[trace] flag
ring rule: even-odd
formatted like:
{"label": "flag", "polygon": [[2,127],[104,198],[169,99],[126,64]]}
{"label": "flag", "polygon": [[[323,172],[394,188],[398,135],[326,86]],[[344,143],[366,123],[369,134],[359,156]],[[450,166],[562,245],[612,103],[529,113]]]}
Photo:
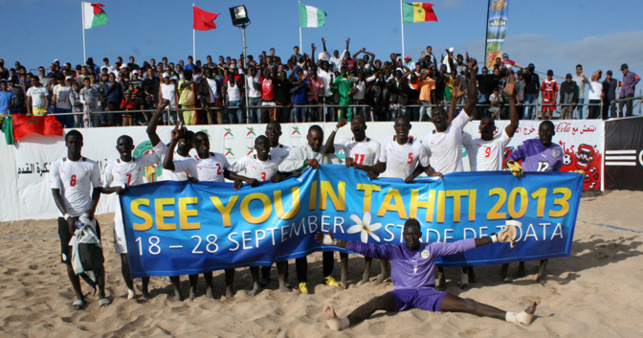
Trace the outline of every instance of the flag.
{"label": "flag", "polygon": [[198,30],[205,31],[217,28],[214,21],[219,14],[217,13],[213,13],[205,11],[193,5],[193,29]]}
{"label": "flag", "polygon": [[490,0],[488,6],[488,13],[487,32],[485,41],[486,43],[485,51],[486,57],[486,63],[487,67],[491,67],[494,63],[497,57],[501,56],[502,52],[501,53],[506,34],[508,19],[508,0]]}
{"label": "flag", "polygon": [[324,26],[327,14],[323,11],[322,11],[315,7],[311,6],[307,6],[300,3],[299,6],[299,27],[320,27]]}
{"label": "flag", "polygon": [[403,2],[403,22],[406,23],[422,22],[429,21],[438,21],[437,17],[433,9],[433,4],[429,3],[411,3]]}
{"label": "flag", "polygon": [[63,136],[63,126],[53,115],[43,116],[30,116],[19,114],[15,114],[12,116],[13,124],[13,139],[17,141],[32,133],[37,133],[43,135]]}
{"label": "flag", "polygon": [[7,116],[4,120],[2,126],[2,130],[5,136],[5,140],[7,145],[11,145],[15,144],[13,136],[13,131],[12,116]]}
{"label": "flag", "polygon": [[98,3],[94,3],[82,2],[84,22],[83,23],[84,29],[88,29],[94,27],[107,24],[108,22],[108,16],[102,8],[105,5]]}

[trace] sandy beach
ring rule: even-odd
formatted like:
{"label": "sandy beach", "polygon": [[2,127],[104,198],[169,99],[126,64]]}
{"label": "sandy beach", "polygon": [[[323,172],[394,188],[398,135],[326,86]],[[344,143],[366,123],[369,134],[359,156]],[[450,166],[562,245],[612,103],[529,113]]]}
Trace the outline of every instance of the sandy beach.
{"label": "sandy beach", "polygon": [[[470,298],[511,311],[521,311],[533,301],[538,302],[537,317],[530,327],[524,327],[492,319],[457,313],[433,313],[416,309],[394,314],[376,313],[373,318],[339,333],[329,330],[323,318],[323,305],[330,302],[342,317],[370,298],[392,290],[392,283],[356,285],[363,271],[363,258],[351,255],[350,270],[352,283],[346,291],[321,284],[321,253],[314,254],[309,260],[309,286],[312,294],[284,293],[277,291],[276,272],[273,268],[273,282],[253,298],[243,292],[252,285],[249,269],[237,269],[237,293],[231,300],[223,297],[224,281],[222,271],[215,273],[215,299],[206,299],[204,281],[200,280],[200,292],[196,301],[173,302],[168,278],[151,278],[152,299],[148,302],[126,299],[126,287],[121,277],[119,260],[113,250],[112,213],[97,217],[102,226],[107,276],[107,294],[113,298],[113,305],[100,309],[96,295],[88,295],[89,306],[83,311],[71,311],[73,295],[64,265],[59,261],[59,245],[55,220],[4,222],[0,226],[0,336],[53,337],[118,337],[159,336],[284,337],[375,336],[401,337],[418,336],[505,337],[509,336],[616,337],[639,337],[643,331],[643,256],[643,225],[642,192],[614,191],[595,197],[582,198],[571,257],[551,260],[548,267],[550,275],[546,287],[536,283],[537,262],[527,264],[528,276],[507,285],[500,280],[497,266],[477,267],[477,282],[467,291],[460,290],[458,283],[459,274],[454,268],[448,271],[448,291],[461,297]],[[295,284],[295,267],[290,264],[290,283]],[[187,278],[182,279],[182,290],[187,294]],[[335,268],[335,276],[339,278],[339,262]],[[83,283],[85,293],[92,289]],[[380,269],[374,264],[374,275]]]}

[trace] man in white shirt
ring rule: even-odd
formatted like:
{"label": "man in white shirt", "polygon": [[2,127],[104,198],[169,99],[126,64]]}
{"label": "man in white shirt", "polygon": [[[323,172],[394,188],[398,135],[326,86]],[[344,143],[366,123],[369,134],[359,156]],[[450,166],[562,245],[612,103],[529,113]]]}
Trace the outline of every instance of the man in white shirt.
{"label": "man in white shirt", "polygon": [[[309,129],[307,135],[307,144],[293,149],[289,154],[287,158],[282,161],[278,168],[280,172],[289,173],[294,176],[298,176],[309,167],[315,169],[319,168],[319,164],[340,164],[341,160],[336,157],[335,154],[326,154],[322,151],[324,134],[322,128],[318,125],[312,125]],[[331,275],[334,265],[334,251],[323,252],[323,271],[324,283],[331,286],[341,286]],[[308,293],[307,280],[307,261],[306,257],[296,259],[297,278],[299,285],[299,290],[303,293]]]}
{"label": "man in white shirt", "polygon": [[[256,138],[254,144],[254,153],[244,157],[232,166],[231,171],[237,173],[243,172],[245,176],[263,182],[269,181],[277,174],[279,164],[282,159],[270,156],[271,150],[268,137],[261,135]],[[277,262],[279,278],[279,290],[283,292],[290,292],[291,290],[286,285],[286,277],[287,261]],[[253,288],[247,293],[251,296],[255,296],[260,291],[260,267],[251,265],[250,269],[253,280]]]}
{"label": "man in white shirt", "polygon": [[[127,186],[132,186],[146,183],[144,174],[145,168],[159,163],[161,158],[158,152],[152,152],[133,159],[132,152],[134,149],[133,139],[128,135],[124,135],[118,138],[116,148],[119,153],[119,159],[108,164],[105,170],[102,192],[108,194],[115,193],[123,193]],[[114,246],[116,253],[120,255],[121,263],[121,271],[128,290],[128,299],[134,299],[136,296],[133,284],[127,253],[127,244],[120,202],[120,199],[117,199],[115,210],[114,227]],[[149,299],[148,285],[150,277],[144,277],[142,280],[142,293],[145,300]]]}
{"label": "man in white shirt", "polygon": [[467,149],[471,171],[497,171],[502,170],[502,165],[504,157],[504,149],[511,140],[519,126],[519,116],[515,102],[515,76],[508,76],[504,91],[509,101],[510,109],[510,122],[500,134],[494,137],[495,127],[494,118],[486,117],[481,120],[479,126],[480,138],[474,138],[466,132],[463,139],[463,144]]}
{"label": "man in white shirt", "polygon": [[[331,133],[326,144],[326,148],[334,147],[334,149],[328,149],[324,151],[327,153],[343,150],[345,157],[345,165],[350,168],[353,164],[371,166],[377,163],[380,153],[380,143],[367,137],[365,132],[367,127],[361,115],[355,115],[351,121],[351,130],[354,137],[341,140],[337,143],[334,142],[337,130],[347,124],[346,119],[342,118],[338,123],[335,130]],[[348,263],[348,254],[344,253],[340,253],[341,273],[341,284],[347,289]],[[370,277],[372,257],[365,257],[365,270],[360,284],[367,283]],[[384,270],[385,266],[382,262],[382,269]]]}
{"label": "man in white shirt", "polygon": [[[197,152],[197,156],[182,160],[174,160],[174,151],[178,142],[187,131],[184,126],[182,129],[175,128],[172,132],[172,139],[169,145],[163,164],[164,169],[175,171],[183,171],[187,172],[189,176],[201,181],[214,182],[223,182],[225,178],[234,181],[233,189],[238,190],[244,182],[252,186],[256,186],[259,184],[258,180],[239,175],[231,171],[232,167],[223,154],[219,153],[210,152],[210,146],[209,137],[205,132],[201,131],[195,133],[194,142],[194,147]],[[233,287],[234,275],[234,268],[225,269],[226,279],[226,297],[231,299],[234,295]],[[196,291],[196,283],[191,283],[192,289],[190,293],[190,298],[194,299]],[[212,286],[208,285],[209,297],[213,294],[211,291]]]}
{"label": "man in white shirt", "polygon": [[48,111],[49,103],[48,97],[49,95],[48,91],[46,87],[40,84],[38,76],[31,76],[31,82],[32,86],[28,89],[26,93],[27,101],[27,115],[30,116],[32,115],[37,116],[46,116]]}
{"label": "man in white shirt", "polygon": [[[467,53],[467,62],[469,70],[469,83],[467,104],[460,112],[457,117],[453,117],[456,103],[462,94],[457,86],[454,86],[454,95],[448,115],[442,107],[436,107],[433,111],[432,121],[436,129],[435,133],[426,135],[422,142],[431,158],[431,162],[435,170],[443,174],[463,171],[462,157],[463,133],[464,128],[471,118],[471,114],[475,108],[477,100],[477,73],[478,69],[476,59],[469,58]],[[472,276],[474,270],[470,267],[463,267],[462,281],[461,288],[467,288],[474,278]],[[438,267],[438,288],[445,288],[445,280],[443,268]]]}
{"label": "man in white shirt", "polygon": [[[395,135],[386,139],[381,145],[379,158],[377,163],[373,165],[363,165],[353,162],[352,166],[368,173],[369,177],[372,179],[383,173],[383,177],[391,177],[403,179],[406,183],[411,183],[413,179],[423,172],[430,176],[441,176],[441,174],[435,171],[429,163],[429,159],[423,146],[420,141],[409,135],[411,125],[406,115],[396,117],[394,124]],[[382,271],[375,283],[379,284],[390,277],[388,260],[380,260],[382,267]]]}
{"label": "man in white shirt", "polygon": [[[99,166],[96,162],[82,156],[81,151],[83,144],[83,135],[76,130],[70,130],[65,137],[65,142],[67,149],[67,157],[53,162],[50,169],[50,184],[55,202],[61,215],[58,219],[58,230],[61,246],[61,261],[67,265],[67,272],[77,299],[72,303],[72,309],[77,310],[84,309],[87,304],[81,289],[79,276],[75,274],[71,264],[71,250],[69,243],[76,230],[75,224],[81,215],[85,215],[90,219],[95,219],[95,211],[100,197],[101,187]],[[105,296],[105,278],[103,264],[104,259],[101,250],[100,257],[94,257],[101,262],[100,267],[94,267],[98,289],[99,305],[104,307],[112,302]],[[100,226],[96,221],[96,234],[100,239]]]}

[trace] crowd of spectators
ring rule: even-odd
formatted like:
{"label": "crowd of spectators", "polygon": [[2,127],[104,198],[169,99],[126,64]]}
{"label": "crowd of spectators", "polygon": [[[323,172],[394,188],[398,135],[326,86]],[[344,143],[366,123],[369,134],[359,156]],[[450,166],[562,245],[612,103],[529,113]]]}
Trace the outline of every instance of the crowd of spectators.
{"label": "crowd of spectators", "polygon": [[[174,123],[179,119],[186,124],[256,123],[274,120],[281,122],[309,122],[350,118],[357,113],[366,120],[391,121],[401,113],[413,121],[431,120],[432,107],[436,105],[448,106],[453,96],[453,87],[467,88],[465,57],[449,48],[437,59],[430,45],[415,62],[410,55],[402,59],[400,54],[392,53],[383,61],[364,48],[350,54],[350,37],[343,51],[327,52],[326,39],[322,39],[322,52],[312,43],[310,54],[303,54],[296,45],[290,58],[282,59],[273,48],[258,55],[236,58],[219,56],[217,62],[209,55],[205,62],[190,57],[175,64],[164,57],[158,62],[154,59],[138,64],[133,56],[126,62],[119,56],[113,65],[107,57],[100,66],[90,58],[82,65],[63,64],[57,59],[46,69],[40,65],[36,74],[28,73],[26,67],[16,60],[14,68],[6,69],[0,58],[0,116],[11,114],[65,114],[57,117],[65,127],[146,125],[152,110],[165,100],[169,103],[163,123]],[[611,70],[606,72],[606,79],[601,81],[602,71],[597,70],[589,80],[580,65],[559,84],[550,69],[542,83],[533,63],[525,67],[511,60],[505,52],[490,69],[483,67],[478,78],[478,108],[473,114],[474,119],[491,116],[497,119],[509,119],[507,100],[502,90],[507,73],[515,72],[520,114],[523,119],[554,118],[553,112],[558,111],[563,119],[606,118],[617,116],[615,101],[620,93],[620,111],[631,117],[633,92],[640,78],[628,69],[627,64],[622,64],[623,82],[613,79]],[[587,84],[589,109],[583,110]]]}

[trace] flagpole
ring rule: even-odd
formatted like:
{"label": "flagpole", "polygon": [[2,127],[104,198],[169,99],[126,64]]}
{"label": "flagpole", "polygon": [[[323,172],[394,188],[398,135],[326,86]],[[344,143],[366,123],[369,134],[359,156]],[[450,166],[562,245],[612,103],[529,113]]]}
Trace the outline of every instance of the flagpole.
{"label": "flagpole", "polygon": [[484,54],[484,65],[486,68],[487,64],[487,43],[489,19],[489,14],[491,4],[491,0],[488,1],[487,12],[487,19],[485,23],[485,35]]}
{"label": "flagpole", "polygon": [[401,27],[402,45],[402,60],[404,60],[405,56],[405,50],[404,31],[404,23],[403,4],[403,0],[400,0],[400,4],[401,22]]}
{"label": "flagpole", "polygon": [[[299,25],[299,48],[301,53],[303,54],[303,48],[302,32],[301,25]],[[300,5],[301,7],[301,2],[298,2],[299,6],[298,5],[298,10],[299,12],[299,7]]]}
{"label": "flagpole", "polygon": [[[193,51],[192,55],[194,62],[196,62],[195,41],[195,30],[193,25]],[[195,4],[194,2],[193,5],[193,9],[194,11]]]}
{"label": "flagpole", "polygon": [[83,45],[83,62],[85,62],[86,58],[86,54],[85,35],[85,31],[84,24],[85,20],[84,13],[84,2],[81,2],[81,25],[82,29]]}

